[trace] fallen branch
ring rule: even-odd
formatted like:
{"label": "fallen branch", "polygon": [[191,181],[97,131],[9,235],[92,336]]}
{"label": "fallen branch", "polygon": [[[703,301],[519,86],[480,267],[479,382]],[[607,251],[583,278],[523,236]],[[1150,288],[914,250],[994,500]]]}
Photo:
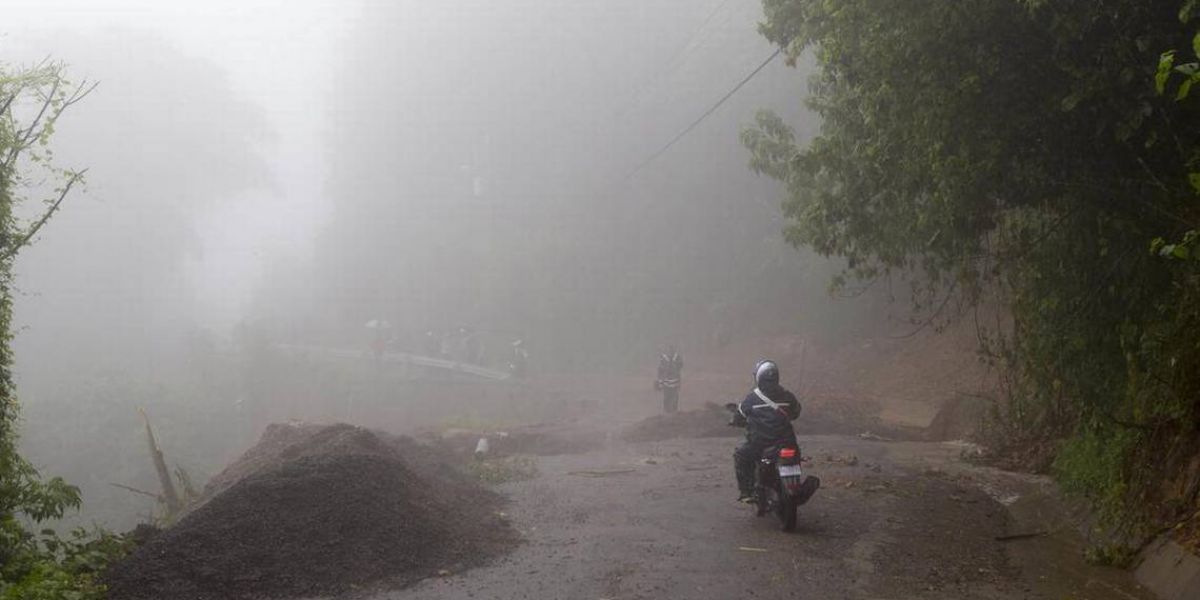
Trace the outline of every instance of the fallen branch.
{"label": "fallen branch", "polygon": [[995,541],[1009,541],[1039,537],[1044,536],[1049,534],[1049,531],[1042,530],[1044,531],[1029,532],[1005,535],[994,537]]}
{"label": "fallen branch", "polygon": [[154,498],[160,502],[163,498],[158,494],[146,491],[129,486],[117,483],[111,483],[109,485],[134,493]]}
{"label": "fallen branch", "polygon": [[570,475],[576,475],[594,477],[603,477],[634,472],[637,469],[630,468],[626,469],[600,470],[584,470],[567,472]]}
{"label": "fallen branch", "polygon": [[157,444],[147,415],[143,409],[139,408],[138,411],[144,420],[149,450],[158,475],[163,492],[163,497],[168,517],[172,518],[180,512],[181,504],[162,453]]}

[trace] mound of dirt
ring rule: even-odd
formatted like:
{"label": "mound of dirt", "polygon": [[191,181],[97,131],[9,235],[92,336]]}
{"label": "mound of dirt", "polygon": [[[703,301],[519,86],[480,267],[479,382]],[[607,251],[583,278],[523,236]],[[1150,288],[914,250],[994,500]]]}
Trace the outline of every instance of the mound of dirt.
{"label": "mound of dirt", "polygon": [[[869,432],[883,438],[895,440],[912,440],[921,438],[920,430],[889,425],[872,416],[866,414],[855,404],[848,402],[839,402],[837,398],[822,397],[819,402],[811,402],[803,406],[801,415],[793,424],[797,435],[822,435],[835,434],[852,435]],[[679,438],[724,437],[737,437],[743,435],[744,429],[728,426],[729,414],[721,407],[710,403],[700,410],[680,412],[653,416],[632,425],[622,433],[622,439],[632,442],[654,441]]]}
{"label": "mound of dirt", "polygon": [[704,409],[652,416],[632,425],[623,432],[621,437],[626,441],[635,442],[656,441],[677,438],[721,437],[740,437],[744,431],[740,428],[728,426],[729,415],[723,408],[709,403]]}
{"label": "mound of dirt", "polygon": [[398,451],[411,442],[398,438],[383,438],[365,429],[344,425],[322,427],[277,425],[267,429],[261,442],[208,484],[202,504],[111,569],[108,579],[111,600],[204,600],[318,596],[344,593],[354,588],[403,585],[445,569],[455,570],[476,564],[510,547],[518,539],[514,531],[496,514],[501,498],[459,477],[434,475],[441,469],[434,464],[418,468]]}
{"label": "mound of dirt", "polygon": [[202,491],[199,499],[188,508],[188,512],[192,512],[239,481],[254,473],[272,468],[286,461],[306,455],[327,454],[379,454],[388,452],[379,438],[353,426],[345,425],[323,425],[295,422],[270,424],[265,428],[259,442],[207,482]]}
{"label": "mound of dirt", "polygon": [[801,399],[802,409],[801,416],[793,423],[797,435],[855,435],[867,433],[893,440],[923,440],[923,428],[906,426],[886,421],[880,417],[874,404],[870,401],[854,395],[824,391],[807,398]]}

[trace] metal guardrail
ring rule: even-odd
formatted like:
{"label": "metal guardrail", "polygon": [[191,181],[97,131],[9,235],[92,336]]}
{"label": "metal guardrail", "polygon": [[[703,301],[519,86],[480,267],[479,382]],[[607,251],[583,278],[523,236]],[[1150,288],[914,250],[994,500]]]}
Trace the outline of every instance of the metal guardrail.
{"label": "metal guardrail", "polygon": [[[507,372],[462,362],[407,353],[385,352],[378,356],[378,360],[391,363],[432,368],[470,375],[486,379],[501,381],[511,379],[511,374]],[[288,353],[326,356],[332,358],[357,361],[374,360],[376,355],[368,351],[297,344],[273,344],[274,347]]]}

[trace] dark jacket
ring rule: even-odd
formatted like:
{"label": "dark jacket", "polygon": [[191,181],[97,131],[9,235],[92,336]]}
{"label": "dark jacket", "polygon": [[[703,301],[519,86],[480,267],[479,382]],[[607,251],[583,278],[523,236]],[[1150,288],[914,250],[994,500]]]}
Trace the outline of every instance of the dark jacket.
{"label": "dark jacket", "polygon": [[[746,421],[747,437],[749,443],[767,445],[794,439],[795,435],[792,423],[800,414],[801,406],[793,393],[776,384],[765,389],[759,388],[750,392],[737,408]],[[767,399],[760,397],[759,393],[763,394]]]}

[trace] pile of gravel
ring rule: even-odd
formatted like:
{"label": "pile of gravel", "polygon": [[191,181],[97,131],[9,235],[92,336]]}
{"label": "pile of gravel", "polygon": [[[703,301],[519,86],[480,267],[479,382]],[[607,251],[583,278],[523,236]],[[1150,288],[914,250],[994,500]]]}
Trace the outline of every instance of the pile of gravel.
{"label": "pile of gravel", "polygon": [[238,599],[335,595],[363,587],[402,586],[445,569],[458,570],[479,563],[511,547],[518,540],[514,531],[496,513],[502,498],[454,474],[445,474],[428,453],[412,458],[401,450],[416,447],[402,438],[382,437],[368,430],[347,425],[317,426],[271,425],[260,442],[207,485],[200,503],[181,519],[111,569],[107,578],[111,600]]}

